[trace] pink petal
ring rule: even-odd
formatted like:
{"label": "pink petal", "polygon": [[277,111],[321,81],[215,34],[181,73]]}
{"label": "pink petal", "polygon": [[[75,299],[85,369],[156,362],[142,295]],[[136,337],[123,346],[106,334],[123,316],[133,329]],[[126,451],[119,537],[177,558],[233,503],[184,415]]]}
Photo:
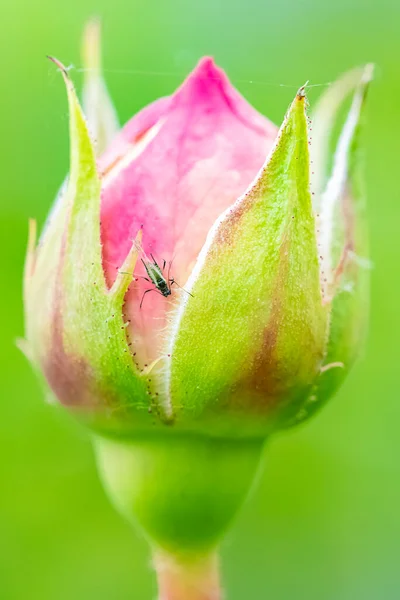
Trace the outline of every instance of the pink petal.
{"label": "pink petal", "polygon": [[143,109],[128,122],[116,137],[112,144],[102,156],[99,162],[99,168],[102,173],[106,173],[122,158],[131,150],[132,146],[138,143],[149,129],[167,112],[172,101],[171,97],[164,97],[155,101]]}
{"label": "pink petal", "polygon": [[[143,247],[148,254],[152,253],[159,264],[172,260],[171,275],[183,287],[208,232],[217,217],[244,192],[262,166],[277,133],[277,128],[252,108],[232,86],[223,71],[216,66],[211,58],[203,58],[175,95],[160,100],[146,108],[129,122],[101,161],[100,166],[104,173],[102,204],[102,233],[104,265],[109,284],[115,279],[116,268],[121,265],[139,228],[143,226]],[[174,303],[154,292],[147,294],[141,310],[139,306],[144,290],[154,287],[140,278],[127,294],[126,311],[132,321],[131,330],[143,362],[156,358],[162,345],[161,331],[165,326],[166,313]],[[144,274],[143,268],[137,267],[137,274]]]}

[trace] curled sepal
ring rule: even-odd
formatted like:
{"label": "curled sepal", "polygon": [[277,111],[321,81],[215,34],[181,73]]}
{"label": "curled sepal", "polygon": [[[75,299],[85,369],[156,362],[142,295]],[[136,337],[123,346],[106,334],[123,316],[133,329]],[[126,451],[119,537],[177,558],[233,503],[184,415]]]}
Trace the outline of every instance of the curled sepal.
{"label": "curled sepal", "polygon": [[53,58],[64,78],[68,96],[70,120],[70,171],[67,186],[36,250],[31,246],[28,254],[27,271],[29,282],[26,295],[27,327],[27,340],[33,360],[39,365],[57,398],[64,404],[74,408],[100,427],[112,427],[120,422],[127,428],[139,421],[146,424],[150,418],[147,412],[150,401],[144,378],[135,365],[131,352],[123,310],[124,295],[132,281],[137,255],[135,245],[120,270],[114,286],[109,290],[104,277],[100,236],[100,181],[97,171],[94,151],[89,135],[87,126],[72,83],[63,65]]}
{"label": "curled sepal", "polygon": [[309,154],[305,95],[302,87],[296,96],[286,116],[271,154],[251,187],[213,226],[186,288],[193,296],[186,296],[173,325],[173,340],[170,348],[171,364],[168,386],[177,421],[202,416],[206,417],[224,407],[224,420],[213,419],[217,427],[237,429],[235,416],[239,418],[242,435],[258,433],[262,435],[295,412],[309,390],[322,364],[327,334],[327,309],[322,303],[314,219],[309,188]]}
{"label": "curled sepal", "polygon": [[88,121],[88,127],[95,144],[96,154],[100,155],[105,151],[112,141],[120,127],[117,114],[102,75],[101,56],[101,26],[99,18],[90,19],[86,26],[83,37],[82,56],[84,71],[83,100],[83,110]]}
{"label": "curled sepal", "polygon": [[314,208],[318,213],[321,203],[321,196],[325,188],[330,175],[329,171],[331,140],[333,130],[335,130],[340,113],[344,104],[354,93],[363,77],[364,71],[364,67],[357,67],[348,71],[330,85],[328,89],[321,97],[312,113],[312,143],[310,147],[310,154],[312,166],[312,184]]}
{"label": "curled sepal", "polygon": [[340,385],[355,361],[364,340],[368,318],[368,296],[370,263],[368,259],[368,244],[366,218],[365,195],[361,170],[360,149],[360,133],[362,129],[365,102],[367,93],[373,72],[372,65],[367,65],[362,73],[345,123],[337,145],[331,177],[322,196],[320,230],[320,246],[325,279],[325,300],[331,307],[330,329],[327,352],[321,372],[307,401],[291,424],[305,420],[319,410]]}

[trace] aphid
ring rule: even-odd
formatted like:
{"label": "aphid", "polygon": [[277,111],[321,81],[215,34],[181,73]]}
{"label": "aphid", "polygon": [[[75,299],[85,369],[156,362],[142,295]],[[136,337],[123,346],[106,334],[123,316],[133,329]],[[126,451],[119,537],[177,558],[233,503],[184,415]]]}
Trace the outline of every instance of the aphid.
{"label": "aphid", "polygon": [[[171,289],[174,284],[180,287],[173,277],[170,277],[170,272],[172,261],[169,262],[168,273],[166,278],[164,275],[164,271],[166,266],[166,262],[164,259],[162,268],[157,262],[152,254],[150,255],[152,260],[148,258],[140,244],[137,242],[136,244],[139,251],[141,252],[142,256],[141,260],[149,277],[142,277],[148,282],[153,284],[154,288],[149,289],[144,292],[140,304],[140,308],[141,308],[146,294],[150,292],[154,291],[165,297],[171,296],[172,291]],[[183,290],[191,296],[193,295],[185,290]]]}

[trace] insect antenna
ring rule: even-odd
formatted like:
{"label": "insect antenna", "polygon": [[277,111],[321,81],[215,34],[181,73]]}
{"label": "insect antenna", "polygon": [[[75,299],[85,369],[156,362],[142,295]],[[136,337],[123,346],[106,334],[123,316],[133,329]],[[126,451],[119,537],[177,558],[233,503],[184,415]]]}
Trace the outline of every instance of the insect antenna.
{"label": "insect antenna", "polygon": [[194,297],[194,295],[181,286],[173,279],[173,278],[169,280],[171,287],[174,284],[178,286],[178,288],[179,288],[186,293],[192,297]]}

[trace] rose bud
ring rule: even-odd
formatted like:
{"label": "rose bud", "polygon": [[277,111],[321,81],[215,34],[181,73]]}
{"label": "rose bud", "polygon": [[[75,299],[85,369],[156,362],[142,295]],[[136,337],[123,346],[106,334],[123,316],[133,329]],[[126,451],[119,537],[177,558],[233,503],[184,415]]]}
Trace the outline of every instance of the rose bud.
{"label": "rose bud", "polygon": [[[371,68],[353,71],[328,89],[314,115],[314,141],[310,140],[305,87],[299,89],[279,130],[247,103],[210,58],[204,58],[174,95],[158,100],[138,113],[117,133],[117,120],[100,73],[98,31],[92,23],[86,34],[85,60],[92,70],[85,80],[85,118],[66,69],[55,58],[67,86],[70,116],[70,173],[37,245],[32,226],[25,275],[26,339],[24,349],[47,383],[53,397],[92,427],[100,471],[111,497],[123,513],[140,524],[156,550],[162,598],[218,598],[215,560],[209,557],[251,487],[265,440],[276,430],[298,423],[314,413],[341,383],[357,355],[365,329],[368,273],[363,193],[358,170],[359,128]],[[345,98],[354,93],[353,102],[338,143],[332,173],[327,177],[329,134]],[[199,593],[203,581],[214,592]]]}

